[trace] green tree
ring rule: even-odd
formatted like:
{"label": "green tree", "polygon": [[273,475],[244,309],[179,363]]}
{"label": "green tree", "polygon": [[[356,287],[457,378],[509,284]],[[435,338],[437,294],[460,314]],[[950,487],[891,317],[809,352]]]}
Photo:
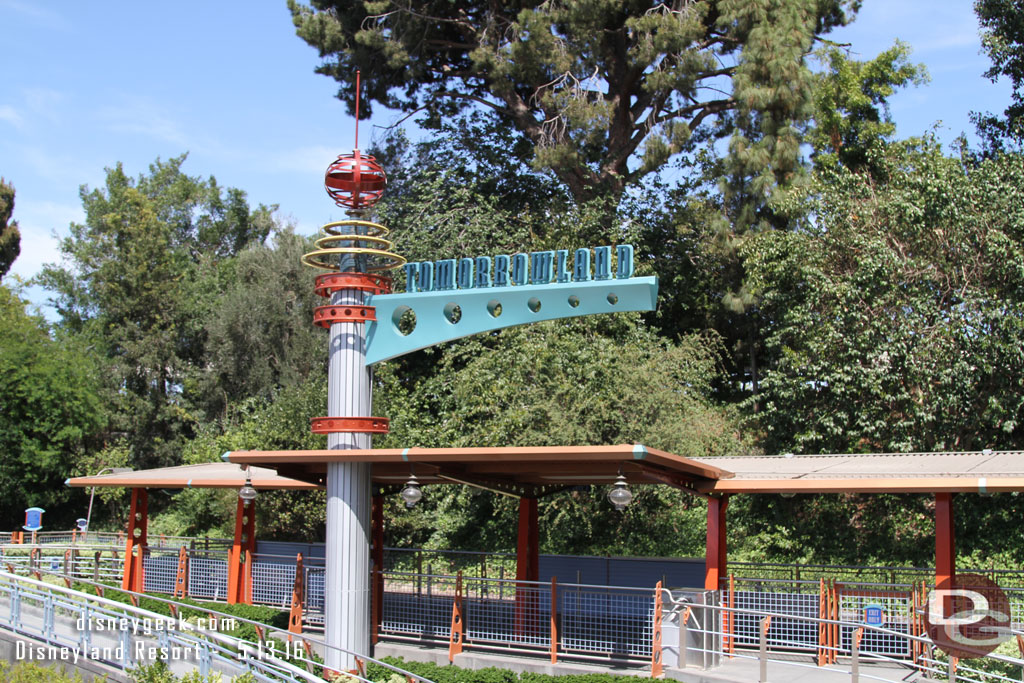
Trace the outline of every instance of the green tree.
{"label": "green tree", "polygon": [[888,100],[898,88],[925,83],[928,77],[924,65],[909,63],[910,46],[897,40],[893,46],[868,61],[851,60],[843,50],[835,46],[823,47],[816,55],[825,68],[815,75],[813,123],[806,139],[814,148],[813,160],[816,166],[840,164],[855,172],[866,169],[869,148],[880,141],[891,141],[896,130],[889,111]]}
{"label": "green tree", "polygon": [[272,244],[254,243],[222,266],[223,283],[201,326],[207,333],[203,364],[191,373],[182,390],[186,398],[209,418],[220,417],[233,405],[249,399],[272,400],[281,389],[303,383],[314,375],[321,375],[326,362],[326,333],[312,324],[313,308],[325,301],[314,293],[315,272],[301,263],[301,256],[313,249],[312,240],[301,237],[288,229],[274,232]]}
{"label": "green tree", "polygon": [[867,161],[881,170],[880,180],[844,169],[825,169],[809,194],[792,200],[810,205],[812,218],[800,230],[753,241],[745,253],[751,284],[760,297],[770,363],[762,385],[763,410],[758,420],[768,450],[806,452],[970,450],[985,448],[1019,448],[1022,443],[1024,344],[1024,158],[1014,154],[970,166],[943,155],[937,145],[927,140],[877,147]]}
{"label": "green tree", "polygon": [[1024,137],[1024,10],[1019,3],[1012,0],[975,0],[974,7],[980,23],[983,49],[992,61],[992,66],[983,74],[993,82],[1003,77],[1008,78],[1012,87],[1011,103],[1003,113],[1002,117],[989,113],[973,113],[972,116],[990,151],[1000,151],[1008,141],[1018,148]]}
{"label": "green tree", "polygon": [[20,233],[17,222],[11,220],[14,208],[14,202],[15,192],[13,187],[0,178],[0,278],[7,274],[13,263],[20,253]]}
{"label": "green tree", "polygon": [[40,506],[47,510],[45,522],[48,527],[68,528],[85,509],[76,511],[66,505],[71,499],[71,490],[63,485],[77,458],[81,457],[91,440],[98,439],[106,419],[98,389],[99,371],[89,356],[69,341],[58,342],[51,338],[47,323],[42,318],[25,313],[26,302],[8,288],[0,285],[0,517],[4,529],[19,528],[25,507]]}
{"label": "green tree", "polygon": [[362,69],[366,92],[364,114],[369,116],[373,103],[409,112],[427,110],[427,126],[469,105],[491,109],[528,141],[535,167],[551,170],[578,200],[609,194],[615,196],[683,150],[718,139],[736,129],[734,152],[744,173],[762,178],[766,168],[776,183],[792,173],[799,152],[795,126],[806,113],[811,79],[804,58],[814,39],[843,23],[859,3],[836,0],[708,0],[701,2],[666,2],[641,0],[612,4],[601,0],[504,3],[429,1],[416,4],[394,0],[347,2],[318,0],[310,7],[289,1],[298,35],[318,50],[323,62],[316,70],[341,82],[339,97],[353,106],[355,70]]}
{"label": "green tree", "polygon": [[[744,447],[730,414],[710,399],[711,383],[717,371],[717,343],[713,334],[692,336],[677,344],[667,344],[639,324],[637,316],[624,314],[507,329],[492,336],[466,340],[435,353],[436,372],[414,382],[385,363],[377,371],[379,410],[392,418],[392,433],[375,441],[375,446],[502,446],[641,443],[687,456],[737,453]],[[606,487],[554,495],[541,501],[545,550],[564,552],[623,552],[634,542],[634,552],[668,553],[691,552],[692,534],[649,535],[650,529],[684,528],[684,518],[701,506],[680,492],[652,486],[637,488],[637,502],[625,516],[617,513],[605,499]],[[429,487],[423,507],[407,513],[396,508],[389,531],[390,542],[461,548],[514,548],[515,501],[468,487]]]}
{"label": "green tree", "polygon": [[[272,399],[257,397],[231,402],[224,416],[200,425],[197,435],[184,446],[182,455],[185,464],[217,462],[226,450],[284,450],[325,448],[326,437],[314,434],[309,429],[310,417],[323,414],[327,400],[326,372],[321,363],[305,380],[280,389]],[[257,532],[260,539],[322,541],[325,527],[325,497],[322,492],[300,491],[261,492],[257,502]],[[186,489],[175,495],[171,504],[157,522],[170,534],[232,534],[238,492],[209,489]],[[326,343],[318,356],[326,356]]]}
{"label": "green tree", "polygon": [[273,225],[270,208],[249,209],[243,191],[221,188],[212,177],[206,180],[185,175],[181,170],[185,156],[153,163],[148,174],[132,180],[119,165],[107,171],[104,189],[81,189],[86,222],[70,225],[70,236],[61,241],[62,265],[47,265],[37,280],[54,293],[51,301],[60,316],[62,329],[89,341],[104,360],[103,378],[113,398],[114,430],[129,442],[134,466],[168,465],[177,462],[181,439],[191,434],[195,419],[182,399],[181,389],[191,370],[203,364],[206,333],[202,324],[221,287],[223,271],[217,267],[249,243],[263,241]]}

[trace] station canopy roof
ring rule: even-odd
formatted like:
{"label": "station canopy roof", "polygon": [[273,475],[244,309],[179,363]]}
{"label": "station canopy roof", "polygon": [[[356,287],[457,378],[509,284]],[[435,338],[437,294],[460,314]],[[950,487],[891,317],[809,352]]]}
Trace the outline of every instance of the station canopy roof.
{"label": "station canopy roof", "polygon": [[[227,462],[221,462],[142,470],[67,479],[66,484],[73,487],[121,487],[167,489],[186,488],[242,488],[246,479],[246,470],[241,466]],[[273,469],[262,467],[249,467],[252,487],[263,490],[282,489],[318,489],[317,484],[281,476]]]}
{"label": "station canopy roof", "polygon": [[631,483],[658,483],[671,485],[700,495],[736,493],[814,493],[879,492],[902,493],[969,492],[983,493],[1024,490],[1024,451],[992,451],[957,453],[892,453],[714,457],[687,458],[636,444],[609,446],[563,446],[479,448],[430,448],[282,451],[236,451],[224,455],[231,463],[273,467],[282,475],[322,486],[328,462],[373,463],[372,478],[377,485],[401,485],[414,473],[420,483],[463,483],[510,494],[537,495],[575,485],[612,483],[620,473]]}
{"label": "station canopy roof", "polygon": [[1024,490],[1024,451],[791,455],[687,458],[640,445],[477,448],[431,448],[285,451],[234,451],[223,456],[230,461],[72,478],[66,482],[72,487],[199,488],[240,488],[245,481],[247,466],[256,489],[323,489],[328,462],[371,463],[374,484],[402,486],[414,473],[421,484],[461,483],[512,495],[539,495],[577,485],[613,483],[620,472],[630,484],[652,483],[670,485],[701,496],[744,493],[916,493],[961,492],[989,493]]}

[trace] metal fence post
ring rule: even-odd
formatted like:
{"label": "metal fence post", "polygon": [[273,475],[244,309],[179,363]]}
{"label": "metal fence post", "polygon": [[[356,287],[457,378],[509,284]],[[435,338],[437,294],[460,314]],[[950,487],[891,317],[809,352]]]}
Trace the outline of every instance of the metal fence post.
{"label": "metal fence post", "polygon": [[851,683],[859,683],[859,652],[861,640],[863,636],[864,630],[862,626],[855,631],[851,646],[851,663],[850,667],[851,675]]}
{"label": "metal fence post", "polygon": [[[305,588],[303,560],[302,554],[298,553],[296,559],[296,568],[289,614],[289,633],[302,634],[303,608],[305,601]],[[289,634],[289,643],[292,637]]]}
{"label": "metal fence post", "polygon": [[767,616],[760,620],[759,639],[759,683],[767,683],[767,634],[770,627],[771,617]]}
{"label": "metal fence post", "polygon": [[654,605],[653,612],[651,659],[651,677],[656,678],[661,676],[663,672],[662,648],[662,583],[660,580],[655,587]]}
{"label": "metal fence post", "polygon": [[550,660],[552,664],[557,663],[558,641],[557,614],[557,578],[552,575],[551,582],[550,615]]}
{"label": "metal fence post", "polygon": [[180,548],[174,588],[173,597],[188,597],[188,552],[184,545]]}
{"label": "metal fence post", "polygon": [[688,656],[688,623],[692,610],[691,606],[687,606],[684,611],[680,613],[679,619],[678,644],[678,668],[686,668]]}
{"label": "metal fence post", "polygon": [[463,647],[464,619],[462,605],[462,574],[461,569],[457,574],[455,590],[455,595],[453,601],[449,643],[449,662],[453,661],[455,655],[461,653]]}

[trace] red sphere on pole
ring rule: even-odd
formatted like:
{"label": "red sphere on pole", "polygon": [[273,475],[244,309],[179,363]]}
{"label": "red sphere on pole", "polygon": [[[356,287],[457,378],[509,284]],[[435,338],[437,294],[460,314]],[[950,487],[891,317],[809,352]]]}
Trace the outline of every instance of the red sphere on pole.
{"label": "red sphere on pole", "polygon": [[371,208],[380,199],[386,186],[386,176],[383,169],[372,156],[363,156],[357,148],[350,154],[341,154],[327,169],[325,175],[325,189],[338,206],[353,209]]}

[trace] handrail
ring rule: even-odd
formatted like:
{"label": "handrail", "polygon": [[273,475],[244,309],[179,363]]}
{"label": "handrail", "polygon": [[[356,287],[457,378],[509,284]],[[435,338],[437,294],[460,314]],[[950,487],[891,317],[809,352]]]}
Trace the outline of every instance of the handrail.
{"label": "handrail", "polygon": [[[857,630],[891,636],[910,642],[916,642],[933,647],[933,641],[929,638],[878,626],[838,619],[811,617],[790,613],[730,607],[721,605],[695,603],[686,595],[677,600],[670,589],[662,588],[662,600],[664,605],[671,605],[670,613],[693,620],[697,630],[725,636],[722,632],[702,628],[696,617],[696,610],[707,610],[712,613],[738,615],[755,618],[761,621],[765,618],[807,622],[816,625],[830,625]],[[879,653],[860,651],[859,656],[878,661],[894,662],[907,667],[914,667],[913,663],[895,659]],[[989,652],[984,658],[1024,668],[1024,659]],[[774,663],[798,666],[807,666],[784,659],[772,659],[767,660]],[[1000,680],[1013,681],[1000,675],[971,669],[972,671]],[[1024,636],[1024,631],[1007,627],[1006,631],[1012,636]],[[928,658],[928,663],[933,664],[939,661]],[[939,671],[928,666],[928,671]],[[865,674],[861,673],[862,677],[869,678]],[[842,651],[841,647],[833,648]],[[706,621],[710,623],[710,616]]]}
{"label": "handrail", "polygon": [[[282,628],[194,604],[183,603],[162,597],[122,589],[84,579],[73,579],[77,582],[145,599],[152,600],[183,610],[201,610],[217,618],[249,624],[267,632],[297,638],[318,646],[338,650],[359,660],[376,664],[401,675],[410,681],[414,680],[423,683],[432,683],[429,679],[368,656],[359,654],[338,646],[328,644],[319,639],[302,634],[296,634]],[[99,596],[94,596],[71,589],[21,576],[0,570],[0,579],[7,579],[74,596],[81,596],[87,602],[93,602],[106,605],[117,610],[139,614],[146,618],[167,621],[168,617],[145,609]],[[228,636],[214,631],[203,635],[228,642],[251,655],[255,652],[259,652],[261,657],[273,657],[260,648],[259,644],[232,636]],[[299,671],[311,681],[322,681],[321,677],[313,677],[281,659],[281,664]],[[322,664],[300,656],[292,656],[301,661],[318,666]],[[352,673],[348,674],[368,683],[368,679]]]}
{"label": "handrail", "polygon": [[[89,603],[106,606],[109,613],[127,613],[139,618],[161,624],[170,623],[166,616],[138,607],[96,596],[92,596],[56,585],[0,571],[0,580],[6,580],[13,585],[11,590],[16,590],[20,583],[34,588],[38,594],[57,593],[65,595],[69,604],[83,604],[84,614],[88,614]],[[213,631],[208,631],[190,636],[175,630],[177,637],[198,642],[208,640],[230,648],[235,648],[251,654],[251,650],[245,650],[245,645],[253,645],[243,639]],[[286,661],[276,657],[271,653],[261,652],[259,661],[266,661],[279,668],[310,683],[322,683],[325,679],[313,675]],[[19,616],[19,625],[18,632],[23,635],[34,635],[25,633],[24,625]],[[251,660],[243,660],[242,664],[251,666]],[[133,622],[133,630],[138,632],[138,624]],[[5,628],[4,624],[0,623],[0,628]],[[54,629],[51,621],[50,628]]]}

